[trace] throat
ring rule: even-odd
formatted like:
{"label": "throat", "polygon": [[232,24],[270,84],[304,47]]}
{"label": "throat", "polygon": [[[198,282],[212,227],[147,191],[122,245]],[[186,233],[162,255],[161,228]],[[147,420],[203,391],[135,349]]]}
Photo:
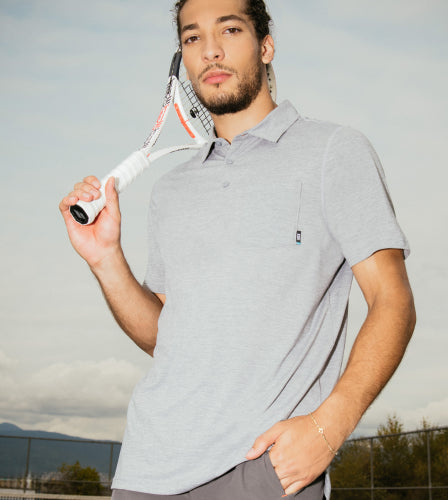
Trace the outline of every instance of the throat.
{"label": "throat", "polygon": [[222,137],[231,143],[236,136],[254,127],[264,119],[272,111],[278,106],[272,99],[268,91],[267,94],[259,95],[247,109],[234,113],[229,113],[218,115],[211,113],[214,123],[217,137]]}

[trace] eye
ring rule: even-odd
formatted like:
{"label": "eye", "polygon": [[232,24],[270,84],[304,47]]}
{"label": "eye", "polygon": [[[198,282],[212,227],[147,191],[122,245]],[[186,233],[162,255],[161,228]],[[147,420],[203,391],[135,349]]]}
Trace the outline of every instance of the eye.
{"label": "eye", "polygon": [[196,42],[200,38],[196,35],[192,35],[185,39],[183,43],[186,45],[189,44]]}
{"label": "eye", "polygon": [[234,34],[238,33],[242,31],[240,28],[234,27],[229,27],[231,28],[226,28],[224,32],[227,33]]}

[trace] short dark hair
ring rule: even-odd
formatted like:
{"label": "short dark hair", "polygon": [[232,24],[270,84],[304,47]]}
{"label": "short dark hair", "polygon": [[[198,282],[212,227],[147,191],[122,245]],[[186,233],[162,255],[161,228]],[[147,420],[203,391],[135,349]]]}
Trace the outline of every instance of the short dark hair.
{"label": "short dark hair", "polygon": [[[268,12],[264,0],[244,0],[246,5],[244,12],[251,20],[254,26],[257,38],[261,42],[267,35],[271,34],[271,28],[272,20]],[[181,39],[180,12],[188,0],[178,0],[173,7],[174,19],[176,24],[179,43]]]}

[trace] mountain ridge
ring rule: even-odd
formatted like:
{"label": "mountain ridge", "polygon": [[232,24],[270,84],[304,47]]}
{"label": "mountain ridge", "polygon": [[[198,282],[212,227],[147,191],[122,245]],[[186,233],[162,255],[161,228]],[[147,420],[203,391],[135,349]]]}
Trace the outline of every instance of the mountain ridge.
{"label": "mountain ridge", "polygon": [[15,424],[8,422],[2,422],[0,425],[0,436],[22,437],[27,438],[25,437],[37,438],[77,440],[84,441],[97,441],[107,443],[119,443],[118,441],[110,440],[87,438],[76,436],[60,433],[50,431],[36,430],[29,430],[23,429]]}
{"label": "mountain ridge", "polygon": [[9,422],[2,422],[0,426],[0,478],[12,478],[23,477],[26,471],[33,477],[38,477],[44,474],[57,471],[64,464],[73,464],[78,461],[83,467],[91,466],[99,472],[111,476],[117,464],[121,443],[109,440],[95,440],[53,432],[23,429],[16,425]]}

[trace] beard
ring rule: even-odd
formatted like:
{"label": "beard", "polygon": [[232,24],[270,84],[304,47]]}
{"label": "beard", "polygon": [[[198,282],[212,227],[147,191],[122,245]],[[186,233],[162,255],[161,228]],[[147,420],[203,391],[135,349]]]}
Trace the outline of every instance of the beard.
{"label": "beard", "polygon": [[[203,106],[207,108],[209,112],[215,115],[233,114],[247,109],[252,103],[258,95],[262,87],[264,64],[260,62],[255,64],[248,70],[244,73],[242,78],[238,83],[236,90],[231,93],[224,93],[207,98],[201,93],[197,82],[191,84],[199,100]],[[217,64],[211,67],[213,68],[227,70],[224,66]],[[221,84],[217,84],[218,89]]]}

